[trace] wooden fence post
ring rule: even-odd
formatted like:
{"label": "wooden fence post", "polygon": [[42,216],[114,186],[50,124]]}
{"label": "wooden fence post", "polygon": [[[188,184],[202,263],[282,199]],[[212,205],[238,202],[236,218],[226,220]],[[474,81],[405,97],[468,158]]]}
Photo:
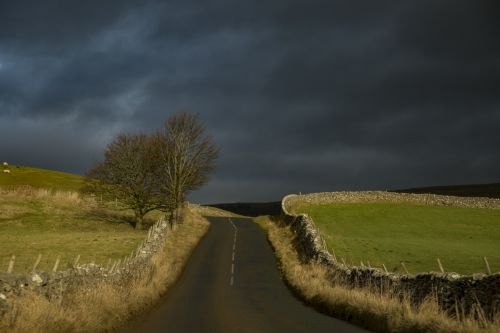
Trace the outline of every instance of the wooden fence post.
{"label": "wooden fence post", "polygon": [[410,274],[409,273],[403,261],[402,263],[401,261],[401,265],[404,270],[406,274]]}
{"label": "wooden fence post", "polygon": [[52,272],[56,272],[58,268],[60,261],[60,256],[58,256],[55,262],[54,266],[52,270]]}
{"label": "wooden fence post", "polygon": [[492,274],[489,263],[486,257],[483,257],[484,264],[485,266],[485,270],[487,275],[491,275]]}
{"label": "wooden fence post", "polygon": [[111,258],[109,258],[105,269],[106,271],[110,271],[109,270],[111,264],[111,260],[112,262]]}
{"label": "wooden fence post", "polygon": [[120,260],[117,260],[115,265],[114,266],[113,272],[115,272],[119,271]]}
{"label": "wooden fence post", "polygon": [[32,272],[36,272],[35,271],[41,260],[42,256],[43,255],[39,254],[32,269]]}
{"label": "wooden fence post", "polygon": [[73,266],[75,268],[77,268],[78,263],[80,259],[80,254],[78,254],[74,261]]}
{"label": "wooden fence post", "polygon": [[16,255],[12,255],[10,261],[9,260],[9,264],[8,268],[7,273],[12,273],[13,271],[14,266],[16,257],[14,256]]}
{"label": "wooden fence post", "polygon": [[335,252],[333,248],[331,249],[333,258],[336,263],[337,261],[337,260]]}
{"label": "wooden fence post", "polygon": [[445,273],[444,269],[441,262],[439,258],[437,258],[437,262],[440,270],[442,272],[440,273]]}

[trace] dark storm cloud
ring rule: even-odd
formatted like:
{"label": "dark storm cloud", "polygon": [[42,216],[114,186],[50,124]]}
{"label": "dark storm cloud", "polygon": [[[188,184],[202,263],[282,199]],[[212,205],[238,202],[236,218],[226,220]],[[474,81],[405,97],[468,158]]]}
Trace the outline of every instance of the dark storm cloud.
{"label": "dark storm cloud", "polygon": [[272,200],[286,193],[346,189],[376,189],[437,184],[487,182],[498,181],[500,106],[500,5],[494,1],[426,1],[407,3],[363,1],[271,1],[238,2],[221,0],[208,2],[196,1],[93,2],[21,1],[0,3],[0,157],[14,163],[31,164],[76,172],[81,172],[99,157],[106,144],[120,131],[152,130],[174,111],[189,110],[198,113],[223,149],[219,166],[210,185],[193,195],[193,199],[205,201]]}

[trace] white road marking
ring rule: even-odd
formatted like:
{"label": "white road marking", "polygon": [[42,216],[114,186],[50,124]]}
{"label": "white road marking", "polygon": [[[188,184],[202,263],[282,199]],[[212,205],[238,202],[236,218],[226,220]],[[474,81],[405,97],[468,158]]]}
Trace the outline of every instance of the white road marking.
{"label": "white road marking", "polygon": [[230,286],[233,286],[234,282],[234,278],[235,260],[235,254],[236,248],[237,234],[238,230],[236,226],[230,218],[229,220],[232,225],[234,229],[234,238],[233,243],[232,258],[231,269]]}

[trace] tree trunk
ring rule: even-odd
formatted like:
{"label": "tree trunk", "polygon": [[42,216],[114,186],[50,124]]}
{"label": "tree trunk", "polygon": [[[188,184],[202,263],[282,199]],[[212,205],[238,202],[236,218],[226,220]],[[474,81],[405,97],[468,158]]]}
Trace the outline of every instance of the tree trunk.
{"label": "tree trunk", "polygon": [[171,229],[173,228],[174,224],[174,211],[171,211],[168,218],[169,224]]}
{"label": "tree trunk", "polygon": [[143,220],[144,216],[142,215],[136,215],[136,218],[135,229],[138,230],[142,229],[143,224]]}

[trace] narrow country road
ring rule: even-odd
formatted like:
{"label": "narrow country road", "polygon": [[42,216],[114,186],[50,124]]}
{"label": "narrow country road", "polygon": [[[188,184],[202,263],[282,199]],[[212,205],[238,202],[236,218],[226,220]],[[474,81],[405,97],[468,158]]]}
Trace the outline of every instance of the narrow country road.
{"label": "narrow country road", "polygon": [[217,333],[271,333],[316,332],[361,333],[366,331],[344,322],[321,314],[306,306],[296,299],[281,280],[274,255],[263,231],[251,219],[237,218],[209,218],[212,227],[194,251],[179,281],[152,311],[136,322],[128,332]]}

